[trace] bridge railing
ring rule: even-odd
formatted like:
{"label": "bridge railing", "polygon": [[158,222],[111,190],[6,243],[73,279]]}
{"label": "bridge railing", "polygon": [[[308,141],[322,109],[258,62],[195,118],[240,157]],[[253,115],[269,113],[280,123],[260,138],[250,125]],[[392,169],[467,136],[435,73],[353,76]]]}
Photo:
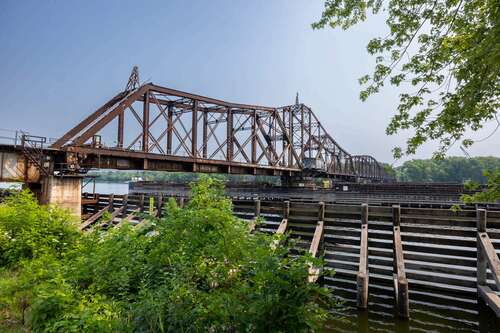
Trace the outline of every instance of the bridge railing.
{"label": "bridge railing", "polygon": [[15,147],[22,146],[23,142],[22,141],[23,136],[26,138],[30,138],[35,139],[33,138],[43,139],[43,146],[39,148],[46,148],[55,142],[58,139],[49,137],[32,135],[28,132],[23,130],[15,129],[10,129],[0,128],[0,144],[11,145]]}
{"label": "bridge railing", "polygon": [[21,130],[17,130],[7,129],[0,128],[0,144],[6,144],[16,146],[20,146],[21,144],[21,139],[23,135],[27,135],[28,133]]}

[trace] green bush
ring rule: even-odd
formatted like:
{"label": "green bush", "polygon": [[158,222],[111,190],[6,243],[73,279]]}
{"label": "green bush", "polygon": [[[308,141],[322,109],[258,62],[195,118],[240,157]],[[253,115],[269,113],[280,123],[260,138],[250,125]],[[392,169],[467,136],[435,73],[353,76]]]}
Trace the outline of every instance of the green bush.
{"label": "green bush", "polygon": [[[15,266],[0,272],[0,305],[3,315],[0,322],[16,321],[19,326],[38,332],[194,332],[202,331],[293,332],[320,330],[331,317],[329,310],[338,305],[328,289],[307,282],[308,268],[311,263],[320,264],[319,260],[307,256],[291,257],[282,237],[249,233],[247,223],[232,216],[231,202],[223,196],[222,183],[207,177],[193,185],[193,198],[185,208],[178,207],[174,201],[169,201],[163,219],[150,219],[144,228],[133,228],[127,225],[104,232],[95,231],[68,239],[68,246],[57,251],[45,251],[39,255],[25,255]],[[4,204],[8,206],[25,197],[25,193]],[[280,246],[272,247],[273,241],[279,241]],[[62,229],[67,224],[59,220]]]}
{"label": "green bush", "polygon": [[0,205],[0,267],[17,263],[22,259],[30,259],[48,252],[60,254],[63,253],[74,244],[75,240],[79,237],[79,232],[74,221],[73,221],[68,213],[56,207],[39,205],[30,191],[24,190],[17,194],[7,197],[4,202]]}

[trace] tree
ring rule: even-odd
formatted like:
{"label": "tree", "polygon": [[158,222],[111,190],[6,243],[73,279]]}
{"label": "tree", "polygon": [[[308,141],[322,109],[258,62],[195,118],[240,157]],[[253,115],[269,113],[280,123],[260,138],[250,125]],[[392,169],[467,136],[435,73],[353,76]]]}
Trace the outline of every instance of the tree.
{"label": "tree", "polygon": [[347,29],[367,19],[369,13],[387,15],[388,36],[371,39],[367,46],[368,53],[376,56],[376,65],[372,74],[363,76],[359,81],[364,87],[359,96],[363,101],[380,90],[386,84],[403,88],[397,110],[386,129],[388,136],[403,130],[412,129],[415,133],[407,140],[405,148],[395,147],[392,152],[397,159],[406,154],[414,154],[419,146],[430,140],[439,140],[439,147],[434,155],[441,158],[458,139],[465,148],[473,144],[473,140],[463,137],[468,128],[476,132],[487,122],[493,120],[500,126],[498,116],[500,85],[500,0],[327,0],[321,19],[312,25],[314,29],[327,27]]}
{"label": "tree", "polygon": [[[465,194],[461,196],[461,200],[465,203],[471,204],[472,203],[483,202],[487,203],[494,202],[500,198],[500,168],[497,168],[494,172],[485,171],[484,174],[488,181],[488,182],[485,190],[471,195]],[[474,190],[478,188],[479,184],[472,182],[466,184],[469,188]]]}
{"label": "tree", "polygon": [[[402,165],[396,168],[396,176],[399,181],[412,182],[447,182],[462,183],[468,181],[472,181],[481,184],[485,184],[489,181],[484,174],[484,170],[493,170],[500,169],[500,158],[492,157],[476,157],[472,158],[458,157],[449,157],[442,159],[411,160],[404,162]],[[492,173],[487,173],[488,176]]]}

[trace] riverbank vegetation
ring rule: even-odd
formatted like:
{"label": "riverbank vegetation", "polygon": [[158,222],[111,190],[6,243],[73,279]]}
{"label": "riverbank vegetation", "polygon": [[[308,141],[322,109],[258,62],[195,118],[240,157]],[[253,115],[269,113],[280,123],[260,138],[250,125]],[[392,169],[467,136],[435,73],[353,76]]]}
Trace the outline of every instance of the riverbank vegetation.
{"label": "riverbank vegetation", "polygon": [[169,202],[163,219],[151,219],[143,228],[134,228],[128,225],[102,232],[79,233],[75,222],[63,211],[55,207],[39,206],[29,191],[8,197],[0,206],[0,332],[191,332],[198,331],[225,332],[295,332],[321,329],[331,316],[329,311],[339,306],[327,288],[307,282],[309,264],[320,264],[319,259],[306,256],[291,257],[284,236],[248,233],[248,224],[232,216],[231,202],[223,196],[223,187],[220,181],[205,178],[192,186],[193,197],[185,208],[178,207],[174,201]]}

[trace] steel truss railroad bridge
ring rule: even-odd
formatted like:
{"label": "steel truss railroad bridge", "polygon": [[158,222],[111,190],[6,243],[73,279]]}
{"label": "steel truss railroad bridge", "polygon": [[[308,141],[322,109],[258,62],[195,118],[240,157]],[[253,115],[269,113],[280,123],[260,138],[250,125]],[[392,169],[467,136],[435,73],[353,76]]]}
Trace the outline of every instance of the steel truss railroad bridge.
{"label": "steel truss railroad bridge", "polygon": [[[265,175],[275,175],[289,177],[309,175],[353,180],[366,179],[372,181],[382,181],[390,179],[382,165],[369,155],[350,155],[329,135],[311,109],[297,100],[295,104],[282,107],[270,107],[233,103],[180,91],[148,83],[140,85],[137,68],[135,66],[125,90],[119,93],[51,145],[50,149],[66,152],[64,160],[57,160],[56,164],[65,165],[67,170],[77,172],[83,169],[94,168],[134,169]],[[106,146],[101,140],[100,132],[114,125],[116,140],[112,146]],[[136,135],[130,135],[125,122],[127,113],[138,126]]]}
{"label": "steel truss railroad bridge", "polygon": [[304,177],[324,177],[352,181],[368,181],[377,182],[390,180],[382,165],[369,155],[350,155],[329,135],[311,109],[297,100],[295,104],[282,107],[270,107],[233,103],[171,89],[150,83],[140,84],[138,70],[135,66],[125,90],[119,93],[60,138],[47,145],[44,138],[23,135],[21,147],[27,169],[36,167],[40,176],[83,174],[89,169],[151,170],[262,175],[272,175],[294,180]]}

